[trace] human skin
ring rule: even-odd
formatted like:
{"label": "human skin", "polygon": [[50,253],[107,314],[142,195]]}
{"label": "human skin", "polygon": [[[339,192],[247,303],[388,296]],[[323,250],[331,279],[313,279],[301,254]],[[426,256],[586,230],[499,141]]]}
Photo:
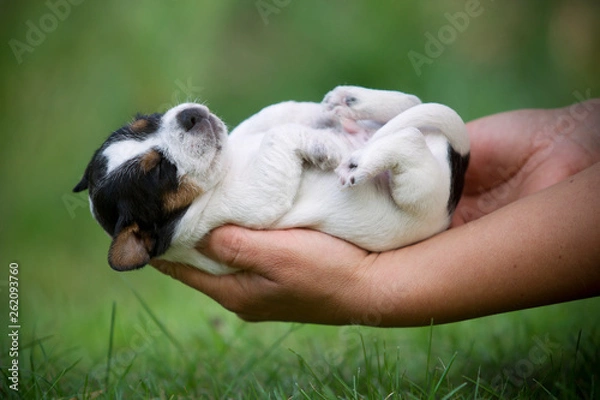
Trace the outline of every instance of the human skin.
{"label": "human skin", "polygon": [[384,326],[416,326],[456,321],[509,311],[600,295],[600,121],[600,98],[568,107],[552,110],[519,110],[485,117],[467,124],[471,142],[471,162],[467,173],[464,193],[454,215],[451,229],[414,245],[383,253],[370,253],[342,240],[312,230],[258,231],[232,226],[219,227],[196,247],[209,257],[241,270],[233,275],[213,276],[186,265],[153,260],[151,264],[164,273],[206,294],[246,321],[290,321],[336,325],[357,324]]}

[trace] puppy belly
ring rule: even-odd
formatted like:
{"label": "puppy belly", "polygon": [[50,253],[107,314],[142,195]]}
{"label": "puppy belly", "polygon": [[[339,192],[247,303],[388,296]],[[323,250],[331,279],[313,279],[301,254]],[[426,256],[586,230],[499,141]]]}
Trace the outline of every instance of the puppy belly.
{"label": "puppy belly", "polygon": [[317,230],[348,241],[368,251],[385,251],[401,247],[416,242],[447,228],[448,218],[444,215],[429,219],[417,218],[399,208],[391,198],[386,183],[381,181],[365,182],[363,185],[349,188],[342,188],[335,175],[319,171],[308,171],[301,185],[292,209],[267,229],[285,229],[299,227]]}

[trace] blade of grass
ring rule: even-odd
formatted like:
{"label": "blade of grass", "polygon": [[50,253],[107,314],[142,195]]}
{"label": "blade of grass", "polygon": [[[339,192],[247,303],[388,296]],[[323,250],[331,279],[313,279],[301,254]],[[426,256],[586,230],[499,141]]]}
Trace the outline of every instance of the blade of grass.
{"label": "blade of grass", "polygon": [[24,344],[22,347],[23,350],[30,348],[35,348],[33,347],[38,346],[43,342],[54,337],[55,336],[54,334],[50,334],[42,337],[41,338],[33,339],[29,342]]}
{"label": "blade of grass", "polygon": [[467,384],[467,382],[463,382],[462,384],[455,388],[444,396],[441,400],[447,400],[453,398],[456,393],[464,388]]}
{"label": "blade of grass", "polygon": [[301,388],[300,388],[298,384],[296,382],[296,386],[298,390],[302,397],[303,398],[307,400],[313,400],[313,398],[309,395]]}
{"label": "blade of grass", "polygon": [[[314,371],[314,370],[305,360],[302,356],[291,349],[287,349],[292,353],[297,356],[300,363],[300,368],[304,371],[308,372],[311,377],[315,380],[317,387],[311,382],[311,386],[313,389],[315,395],[324,400],[331,398],[335,398],[335,396],[330,389]],[[294,385],[300,389],[298,382]],[[328,392],[327,395],[320,392]]]}
{"label": "blade of grass", "polygon": [[289,335],[303,327],[303,324],[294,324],[282,335],[271,344],[265,351],[260,354],[258,353],[254,356],[249,358],[238,371],[237,373],[231,381],[223,394],[218,397],[226,399],[239,382],[240,378],[248,373],[252,367],[256,364],[257,360],[263,360],[267,359],[270,355]]}
{"label": "blade of grass", "polygon": [[[379,346],[375,345],[375,352],[377,372],[378,381],[380,384],[383,383],[383,371],[386,370],[386,362],[385,364],[386,356],[386,344],[384,339],[382,346],[383,346],[383,359],[381,356]],[[382,365],[383,362],[383,367]]]}
{"label": "blade of grass", "polygon": [[575,351],[575,355],[572,368],[573,371],[576,370],[578,356],[579,354],[581,340],[582,334],[582,329],[580,329],[578,333],[578,334]]}
{"label": "blade of grass", "polygon": [[334,373],[333,376],[334,380],[338,382],[342,387],[342,389],[348,393],[349,395],[353,393],[352,388],[350,388],[344,380],[338,373]]}
{"label": "blade of grass", "polygon": [[400,347],[396,345],[396,354],[395,375],[395,390],[398,392],[400,389],[401,376],[400,369]]}
{"label": "blade of grass", "polygon": [[558,400],[558,398],[553,395],[543,384],[536,379],[534,377],[533,382],[535,382],[549,397],[550,398],[554,400]]}
{"label": "blade of grass", "polygon": [[[478,380],[476,381],[471,378],[467,376],[463,375],[462,378],[476,385],[479,392],[479,388],[486,392],[488,394],[497,398],[502,398],[502,396],[500,395],[494,390],[485,384],[482,384],[478,375]],[[480,397],[474,397],[475,399]]]}
{"label": "blade of grass", "polygon": [[425,382],[424,386],[426,387],[430,387],[430,365],[432,348],[433,330],[433,317],[430,322],[429,339],[428,343],[427,356],[426,365]]}
{"label": "blade of grass", "polygon": [[82,395],[81,395],[84,400],[88,398],[89,398],[89,396],[87,392],[88,388],[89,376],[90,375],[86,374],[85,377],[82,390]]}
{"label": "blade of grass", "polygon": [[32,336],[32,347],[29,353],[29,359],[31,372],[32,386],[34,390],[35,396],[36,398],[38,395],[38,390],[41,395],[41,389],[39,386],[37,379],[35,379],[36,373],[36,364],[34,360],[35,358],[34,354],[35,352],[35,348],[34,344],[36,341],[35,336],[36,338],[36,326],[34,326]]}
{"label": "blade of grass", "polygon": [[114,333],[116,314],[116,303],[117,302],[113,301],[111,312],[111,319],[109,333],[109,342],[108,349],[106,370],[105,383],[105,387],[106,393],[109,393],[110,373],[112,357],[113,345]]}
{"label": "blade of grass", "polygon": [[185,349],[181,344],[171,333],[152,311],[148,305],[145,301],[139,294],[136,290],[130,287],[133,293],[140,303],[146,312],[163,333],[169,340],[177,349],[184,358],[189,362],[189,356]]}
{"label": "blade of grass", "polygon": [[452,365],[456,358],[457,354],[456,351],[451,358],[449,364],[448,362],[448,366],[444,368],[444,370],[442,374],[438,380],[434,388],[432,393],[430,393],[430,399],[431,399],[435,398],[438,391],[443,381],[446,377]]}
{"label": "blade of grass", "polygon": [[61,395],[55,388],[60,380],[61,380],[63,376],[64,376],[72,369],[81,361],[81,359],[77,359],[74,363],[67,367],[62,370],[54,380],[51,385],[49,389],[43,394],[43,398],[45,398],[49,396],[50,392],[54,390],[55,391],[57,396],[61,396]]}
{"label": "blade of grass", "polygon": [[137,352],[133,357],[128,365],[123,372],[116,381],[114,386],[117,387],[119,386],[127,374],[128,374],[132,367],[136,358],[137,358]]}
{"label": "blade of grass", "polygon": [[480,380],[481,366],[478,367],[477,379],[475,385],[475,392],[473,398],[475,399],[479,398],[479,394],[478,396],[479,390]]}
{"label": "blade of grass", "polygon": [[411,389],[411,390],[416,391],[419,395],[418,397],[413,395],[414,398],[423,398],[427,396],[426,390],[423,388],[417,383],[405,377],[404,376],[404,381],[408,383]]}
{"label": "blade of grass", "polygon": [[365,366],[366,380],[367,386],[370,386],[370,382],[372,377],[371,372],[372,374],[371,369],[370,360],[368,356],[363,334],[359,331],[359,336],[362,349],[364,362]]}
{"label": "blade of grass", "polygon": [[[34,363],[34,357],[35,348],[38,347],[43,357],[43,361],[42,365],[52,365],[49,361],[48,355],[45,350],[43,343],[48,339],[55,335],[48,335],[38,339],[32,339],[32,341],[24,346],[25,349],[31,347],[30,354],[30,363],[32,363],[32,367],[33,369]],[[40,379],[47,384],[51,383],[44,378],[42,373],[36,373],[32,368],[31,374],[31,379],[32,385],[30,389],[34,391],[34,397],[39,398],[42,394],[43,390],[40,384]]]}
{"label": "blade of grass", "polygon": [[308,364],[302,356],[291,349],[287,349],[297,357],[300,364],[300,369],[304,370],[310,374],[319,386],[320,387],[324,386],[321,380],[314,371]]}

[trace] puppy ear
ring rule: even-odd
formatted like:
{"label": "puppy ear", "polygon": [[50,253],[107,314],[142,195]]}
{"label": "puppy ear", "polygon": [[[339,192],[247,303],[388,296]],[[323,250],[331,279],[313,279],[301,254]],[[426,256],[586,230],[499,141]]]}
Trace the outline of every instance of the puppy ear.
{"label": "puppy ear", "polygon": [[150,253],[154,245],[154,240],[139,229],[138,224],[134,224],[124,228],[119,232],[113,240],[110,247],[108,257],[109,264],[114,270],[121,271],[126,271],[140,268],[147,264],[151,258]]}
{"label": "puppy ear", "polygon": [[80,182],[74,187],[73,192],[77,193],[82,191],[88,189],[88,183],[87,174],[85,174],[82,178]]}

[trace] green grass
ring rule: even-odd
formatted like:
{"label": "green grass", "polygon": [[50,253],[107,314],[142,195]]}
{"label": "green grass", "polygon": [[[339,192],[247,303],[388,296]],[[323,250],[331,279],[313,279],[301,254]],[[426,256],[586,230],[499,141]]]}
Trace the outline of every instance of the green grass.
{"label": "green grass", "polygon": [[[113,399],[181,398],[366,399],[489,399],[522,398],[594,399],[598,392],[600,362],[597,308],[600,302],[596,299],[480,319],[456,324],[408,329],[382,329],[353,326],[343,327],[325,327],[295,324],[247,324],[217,312],[206,316],[203,327],[185,338],[181,328],[172,328],[139,294],[133,293],[138,302],[127,306],[136,310],[137,319],[127,318],[122,306],[114,303],[105,307],[110,311],[105,319],[94,324],[103,343],[93,350],[85,337],[72,346],[57,335],[37,337],[35,332],[22,345],[19,397],[7,387],[6,376],[0,387],[6,398],[40,399],[44,398]],[[581,308],[590,310],[575,317],[564,317]],[[551,315],[564,316],[560,321],[552,321]]]}
{"label": "green grass", "polygon": [[[109,240],[90,216],[85,195],[71,193],[92,153],[107,135],[139,112],[154,112],[178,101],[198,98],[232,126],[268,104],[289,99],[319,101],[328,90],[341,83],[413,92],[424,100],[449,104],[467,120],[510,109],[566,106],[576,101],[574,91],[600,97],[600,50],[597,0],[505,2],[481,0],[484,11],[417,75],[407,56],[409,51],[425,52],[426,33],[435,34],[449,23],[445,14],[465,11],[465,1],[390,2],[305,0],[288,2],[264,21],[253,1],[226,0],[212,1],[173,0],[138,3],[114,0],[81,2],[19,63],[8,44],[11,39],[27,41],[28,21],[37,26],[50,12],[46,1],[2,2],[0,29],[0,225],[0,398],[51,399],[306,398],[560,398],[598,398],[600,299],[594,299],[430,328],[388,329],[241,322],[212,301],[149,268],[134,273],[116,274],[105,263]],[[19,262],[20,388],[18,395],[8,388],[6,281],[9,262]]]}

